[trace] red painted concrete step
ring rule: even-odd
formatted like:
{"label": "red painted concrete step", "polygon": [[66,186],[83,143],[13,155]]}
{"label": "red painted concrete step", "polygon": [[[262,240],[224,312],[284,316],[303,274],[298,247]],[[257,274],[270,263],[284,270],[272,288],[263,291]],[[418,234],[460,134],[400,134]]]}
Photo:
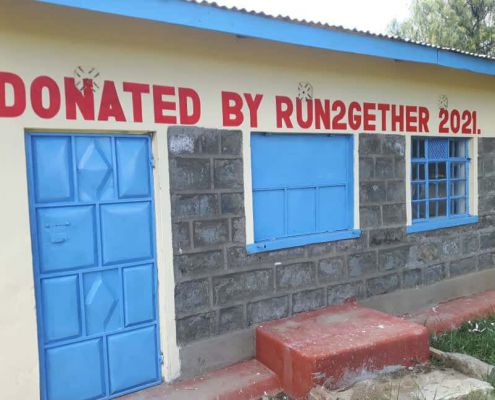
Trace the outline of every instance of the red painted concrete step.
{"label": "red painted concrete step", "polygon": [[339,387],[370,371],[378,371],[391,366],[410,366],[428,361],[429,355],[428,332],[424,326],[351,303],[302,314],[287,319],[269,322],[257,328],[256,337],[256,358],[278,374],[281,380],[283,389],[291,396],[299,400],[306,395],[314,384],[324,384]]}
{"label": "red painted concrete step", "polygon": [[495,314],[495,290],[491,290],[471,296],[459,298],[442,303],[436,306],[421,310],[412,314],[404,316],[409,320],[425,326],[430,333],[440,333],[452,330],[458,327],[467,321],[481,318],[488,315]]}
{"label": "red painted concrete step", "polygon": [[250,360],[226,368],[211,372],[187,381],[169,385],[165,384],[146,390],[122,397],[121,399],[130,400],[258,400],[265,394],[275,394],[280,391],[280,382],[277,376],[262,364],[256,360]]}

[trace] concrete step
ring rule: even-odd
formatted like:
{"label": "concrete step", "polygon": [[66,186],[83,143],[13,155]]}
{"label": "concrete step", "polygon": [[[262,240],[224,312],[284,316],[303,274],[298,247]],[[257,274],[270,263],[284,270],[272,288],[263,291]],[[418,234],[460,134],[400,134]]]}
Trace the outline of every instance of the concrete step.
{"label": "concrete step", "polygon": [[324,384],[331,387],[340,387],[360,379],[372,372],[391,369],[400,366],[411,366],[429,361],[428,333],[425,327],[409,321],[360,306],[355,303],[350,303],[301,314],[282,320],[268,322],[257,328],[256,337],[256,358],[267,366],[279,376],[284,390],[292,397],[300,399],[307,395],[314,384]]}
{"label": "concrete step", "polygon": [[495,314],[495,289],[477,294],[448,301],[413,313],[404,317],[419,324],[426,326],[430,333],[436,334],[452,330],[458,327],[468,320],[475,320],[490,315]]}
{"label": "concrete step", "polygon": [[169,385],[165,384],[146,390],[122,397],[121,399],[130,400],[244,400],[258,400],[265,394],[277,394],[280,390],[280,383],[278,377],[265,366],[256,360],[250,360],[232,366],[199,376],[193,379]]}

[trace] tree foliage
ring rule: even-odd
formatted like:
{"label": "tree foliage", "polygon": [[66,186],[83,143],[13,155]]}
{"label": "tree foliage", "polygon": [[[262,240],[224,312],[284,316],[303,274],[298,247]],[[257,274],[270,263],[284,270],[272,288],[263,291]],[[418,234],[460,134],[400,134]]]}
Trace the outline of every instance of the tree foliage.
{"label": "tree foliage", "polygon": [[495,0],[413,0],[411,5],[409,18],[402,22],[395,20],[389,25],[389,33],[404,38],[480,54],[495,56]]}

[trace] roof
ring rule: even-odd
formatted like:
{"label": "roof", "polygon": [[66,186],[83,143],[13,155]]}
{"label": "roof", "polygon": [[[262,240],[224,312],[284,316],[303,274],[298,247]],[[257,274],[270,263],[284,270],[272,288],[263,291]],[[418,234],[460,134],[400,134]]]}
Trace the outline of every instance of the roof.
{"label": "roof", "polygon": [[353,34],[369,36],[419,45],[453,52],[466,55],[495,61],[495,58],[483,54],[468,52],[459,49],[435,45],[430,43],[418,41],[393,35],[372,32],[367,30],[362,30],[355,28],[350,28],[339,25],[334,25],[310,20],[300,19],[284,15],[274,15],[259,11],[249,10],[245,8],[231,7],[218,4],[214,1],[204,0],[184,0],[188,2],[214,7],[227,10],[269,18],[281,20],[293,23],[317,27],[321,29],[345,32]]}
{"label": "roof", "polygon": [[284,16],[272,16],[264,13],[231,7],[221,6],[215,3],[201,0],[35,0],[40,2],[141,19],[206,30],[214,31],[241,36],[327,50],[385,58],[396,60],[429,64],[489,75],[495,75],[495,59],[483,55],[469,53],[454,49],[404,39],[394,36],[379,34],[306,20],[300,20]]}

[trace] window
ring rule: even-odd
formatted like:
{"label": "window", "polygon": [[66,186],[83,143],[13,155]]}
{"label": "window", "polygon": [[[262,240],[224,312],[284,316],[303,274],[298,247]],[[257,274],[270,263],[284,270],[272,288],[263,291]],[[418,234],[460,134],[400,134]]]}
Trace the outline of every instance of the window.
{"label": "window", "polygon": [[412,139],[411,170],[411,191],[412,225],[407,231],[414,232],[459,225],[467,223],[477,222],[476,217],[469,216],[469,143],[467,139],[447,138],[421,138],[417,137]]}
{"label": "window", "polygon": [[354,216],[353,179],[353,139],[351,135],[311,135],[289,134],[252,134],[251,139],[253,199],[254,231],[255,243],[247,246],[249,252],[258,252],[359,236],[359,231],[353,231]]}

